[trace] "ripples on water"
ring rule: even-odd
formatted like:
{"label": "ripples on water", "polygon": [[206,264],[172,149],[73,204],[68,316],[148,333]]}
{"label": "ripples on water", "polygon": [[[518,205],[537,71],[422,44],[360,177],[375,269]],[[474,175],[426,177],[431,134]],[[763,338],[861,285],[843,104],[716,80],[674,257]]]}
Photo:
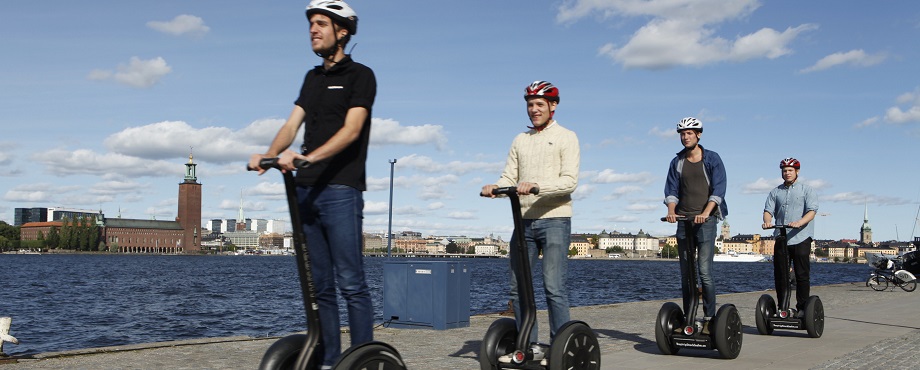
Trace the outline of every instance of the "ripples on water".
{"label": "ripples on water", "polygon": [[[0,254],[0,264],[5,270],[0,279],[0,315],[13,317],[11,333],[21,341],[20,345],[4,344],[4,353],[19,355],[97,347],[196,338],[246,335],[257,337],[280,335],[305,329],[304,311],[293,257],[103,255],[20,255]],[[571,305],[578,306],[673,298],[679,296],[679,270],[677,261],[570,260],[568,281]],[[509,268],[507,259],[463,259],[450,261],[467,263],[471,273],[470,305],[472,315],[502,311],[507,309]],[[714,270],[718,293],[772,289],[772,265],[765,263],[717,263]],[[812,264],[812,285],[821,285],[864,280],[867,272],[865,265],[839,264]],[[366,269],[378,323],[382,322],[382,271],[385,258],[366,258]],[[542,282],[539,275],[535,280],[538,308],[545,309],[542,293]],[[343,309],[342,322],[348,322]]]}

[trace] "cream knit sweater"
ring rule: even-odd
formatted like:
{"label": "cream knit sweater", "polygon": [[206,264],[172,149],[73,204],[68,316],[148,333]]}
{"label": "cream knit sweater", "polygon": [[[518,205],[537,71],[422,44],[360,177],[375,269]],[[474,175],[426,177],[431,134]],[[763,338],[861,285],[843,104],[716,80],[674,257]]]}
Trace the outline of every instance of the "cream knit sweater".
{"label": "cream knit sweater", "polygon": [[540,190],[538,195],[525,195],[520,197],[523,219],[534,219],[572,216],[572,200],[571,195],[577,185],[580,161],[580,149],[576,134],[560,125],[554,120],[542,131],[531,130],[517,135],[513,141],[504,170],[496,185],[500,187],[516,186],[521,182],[529,182],[536,183]]}

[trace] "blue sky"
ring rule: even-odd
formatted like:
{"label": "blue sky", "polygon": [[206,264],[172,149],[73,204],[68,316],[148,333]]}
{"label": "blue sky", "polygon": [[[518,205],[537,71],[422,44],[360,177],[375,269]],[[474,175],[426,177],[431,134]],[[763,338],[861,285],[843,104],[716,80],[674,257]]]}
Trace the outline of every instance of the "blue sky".
{"label": "blue sky", "polygon": [[[423,0],[389,1],[351,0],[359,16],[358,33],[352,40],[354,59],[375,69],[379,87],[374,108],[365,213],[365,231],[386,231],[390,159],[396,159],[393,228],[438,235],[511,235],[509,203],[476,197],[480,187],[499,178],[511,140],[528,125],[522,91],[533,80],[551,80],[562,92],[556,120],[578,134],[583,152],[575,206],[573,232],[621,231],[671,235],[674,226],[661,224],[664,177],[670,160],[681,147],[673,128],[680,117],[695,116],[705,123],[702,145],[721,154],[727,168],[731,233],[758,233],[765,195],[781,181],[777,162],[791,155],[803,161],[801,179],[817,188],[821,203],[816,229],[817,238],[857,238],[866,205],[875,240],[907,239],[914,234],[920,196],[920,173],[915,155],[920,129],[920,6],[914,1],[859,2],[817,1],[687,0],[481,1],[450,2]],[[310,50],[303,1],[222,1],[92,2],[11,0],[0,5],[0,219],[12,223],[16,207],[61,207],[102,210],[110,217],[173,219],[176,214],[176,194],[192,146],[203,191],[203,218],[236,218],[242,191],[245,217],[287,219],[279,174],[257,176],[242,170],[250,154],[264,151],[296,99],[304,73],[320,61]]]}

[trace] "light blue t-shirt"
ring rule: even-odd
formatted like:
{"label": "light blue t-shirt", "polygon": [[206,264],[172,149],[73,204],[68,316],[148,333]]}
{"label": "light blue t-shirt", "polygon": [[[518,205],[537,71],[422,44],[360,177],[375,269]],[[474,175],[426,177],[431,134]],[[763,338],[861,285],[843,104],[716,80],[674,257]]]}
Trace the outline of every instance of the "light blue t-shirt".
{"label": "light blue t-shirt", "polygon": [[[808,212],[818,210],[818,200],[815,191],[808,185],[797,182],[789,186],[782,184],[771,190],[766,200],[764,211],[774,216],[773,225],[784,225],[799,220]],[[791,245],[801,243],[810,237],[814,238],[814,219],[802,228],[787,230],[787,244]],[[780,235],[780,229],[774,229],[774,236]]]}

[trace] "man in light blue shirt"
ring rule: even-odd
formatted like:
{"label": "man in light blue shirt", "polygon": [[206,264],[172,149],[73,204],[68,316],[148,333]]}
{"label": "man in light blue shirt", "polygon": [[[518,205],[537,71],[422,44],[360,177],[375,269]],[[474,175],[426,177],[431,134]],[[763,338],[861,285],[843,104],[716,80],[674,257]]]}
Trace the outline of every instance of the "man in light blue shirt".
{"label": "man in light blue shirt", "polygon": [[[794,158],[787,158],[781,161],[780,166],[784,183],[771,190],[766,200],[763,215],[763,227],[767,228],[772,226],[775,217],[777,225],[787,225],[794,228],[787,231],[787,239],[786,243],[795,273],[796,281],[796,301],[797,317],[804,315],[806,302],[810,294],[810,255],[814,232],[814,226],[813,221],[818,209],[818,201],[814,189],[803,183],[797,183],[800,166],[800,162]],[[774,267],[774,273],[777,295],[783,297],[788,286],[787,282],[781,281],[778,269]],[[781,230],[775,229],[774,236],[778,236]],[[775,267],[777,262],[774,260]]]}

